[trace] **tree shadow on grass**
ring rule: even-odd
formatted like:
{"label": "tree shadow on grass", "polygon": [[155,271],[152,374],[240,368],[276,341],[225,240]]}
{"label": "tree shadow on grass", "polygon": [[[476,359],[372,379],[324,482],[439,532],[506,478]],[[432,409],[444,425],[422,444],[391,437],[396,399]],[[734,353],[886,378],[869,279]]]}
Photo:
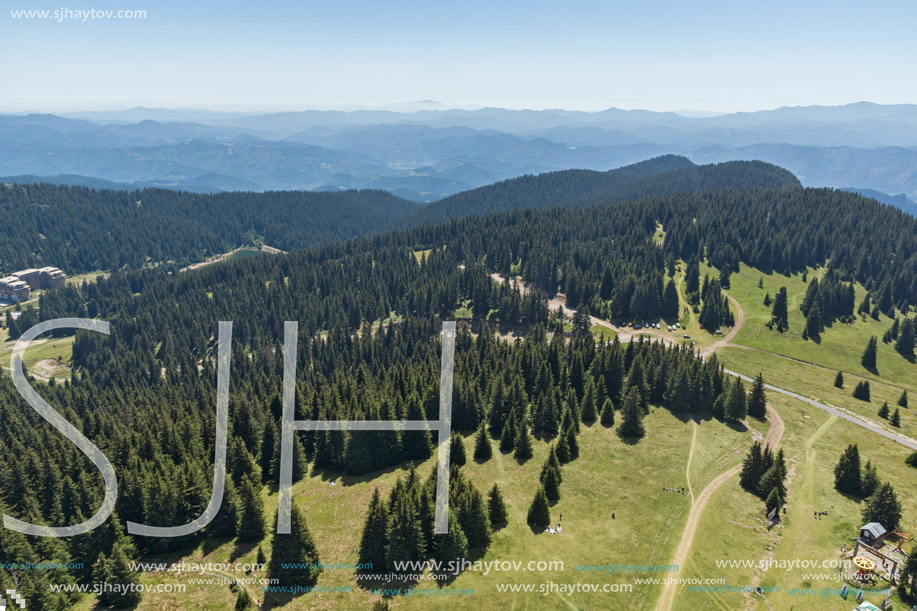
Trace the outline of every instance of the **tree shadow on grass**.
{"label": "tree shadow on grass", "polygon": [[236,541],[236,542],[230,554],[230,562],[234,562],[240,558],[253,551],[257,546],[261,544],[261,541],[251,542],[242,542]]}

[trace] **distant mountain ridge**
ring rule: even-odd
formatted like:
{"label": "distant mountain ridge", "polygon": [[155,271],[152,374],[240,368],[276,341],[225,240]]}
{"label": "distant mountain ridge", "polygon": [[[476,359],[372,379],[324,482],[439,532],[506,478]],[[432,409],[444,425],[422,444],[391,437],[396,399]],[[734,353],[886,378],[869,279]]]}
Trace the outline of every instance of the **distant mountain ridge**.
{"label": "distant mountain ridge", "polygon": [[426,101],[382,109],[334,110],[252,113],[137,108],[125,111],[76,113],[66,116],[45,114],[0,115],[0,176],[34,175],[39,176],[77,175],[140,187],[155,186],[201,192],[285,189],[310,190],[385,189],[416,202],[431,202],[456,193],[514,177],[568,169],[603,171],[670,153],[683,155],[700,164],[739,160],[761,160],[791,170],[805,186],[868,189],[917,197],[917,105],[881,105],[864,102],[835,107],[786,107],[766,111],[690,117],[679,113],[613,109],[596,112],[555,110],[453,109]]}

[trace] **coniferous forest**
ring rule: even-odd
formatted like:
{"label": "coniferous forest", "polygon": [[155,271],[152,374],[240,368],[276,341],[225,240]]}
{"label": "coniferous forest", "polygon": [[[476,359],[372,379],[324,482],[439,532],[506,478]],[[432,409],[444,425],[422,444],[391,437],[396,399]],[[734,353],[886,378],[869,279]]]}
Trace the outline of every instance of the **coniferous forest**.
{"label": "coniferous forest", "polygon": [[[692,349],[650,342],[596,343],[589,329],[576,326],[567,340],[562,321],[547,306],[547,296],[562,291],[570,307],[607,318],[638,319],[671,312],[671,279],[675,261],[705,261],[727,274],[742,262],[764,271],[793,272],[828,264],[829,276],[808,294],[806,306],[826,319],[850,315],[849,281],[863,282],[884,312],[917,305],[917,219],[855,195],[829,190],[782,188],[682,193],[617,204],[509,211],[383,234],[274,257],[253,258],[180,273],[161,267],[116,272],[90,283],[43,294],[39,309],[20,318],[30,322],[66,316],[100,318],[111,322],[111,336],[78,331],[73,347],[73,374],[67,383],[35,384],[40,394],[104,451],[114,465],[120,482],[115,516],[90,534],[63,540],[36,540],[2,529],[0,549],[21,559],[79,561],[85,568],[64,575],[34,572],[16,576],[18,587],[50,610],[66,608],[72,595],[49,592],[47,582],[89,581],[94,565],[117,575],[123,558],[188,548],[204,537],[234,537],[253,543],[272,536],[274,516],[266,515],[258,490],[279,480],[283,321],[298,321],[297,420],[436,420],[439,406],[440,326],[462,307],[471,310],[456,339],[453,429],[490,437],[506,453],[527,461],[531,437],[555,441],[559,465],[577,460],[577,432],[599,419],[626,437],[654,436],[642,421],[652,404],[678,412],[708,412],[727,422],[746,417],[743,384],[730,382],[715,357],[703,361]],[[103,495],[101,477],[88,460],[23,404],[6,373],[0,375],[0,503],[4,512],[27,521],[59,526],[81,522],[97,510]],[[480,492],[463,479],[459,465],[451,489],[458,510],[447,538],[434,538],[429,527],[431,479],[414,471],[401,487],[369,508],[367,528],[383,518],[391,526],[384,544],[365,551],[389,563],[397,558],[424,559],[465,549],[486,549],[493,524]],[[431,457],[436,439],[430,431],[297,432],[293,460],[294,480],[322,471],[359,475]],[[216,386],[216,330],[218,321],[233,321],[227,489],[220,515],[203,532],[177,540],[126,536],[126,520],[156,526],[181,525],[196,519],[207,505],[212,485]],[[719,277],[698,288],[707,315],[729,325]],[[764,460],[747,479],[770,507],[782,493],[782,481],[760,483],[770,466]],[[532,481],[533,494],[563,494],[562,467],[547,466],[541,486]],[[491,272],[518,274],[534,288],[528,291],[491,279]],[[302,519],[297,536],[305,550],[312,540]],[[522,338],[505,342],[495,331],[515,330]],[[19,321],[9,329],[14,338],[28,325]],[[3,571],[1,587],[13,578]],[[664,240],[653,239],[661,226]]]}

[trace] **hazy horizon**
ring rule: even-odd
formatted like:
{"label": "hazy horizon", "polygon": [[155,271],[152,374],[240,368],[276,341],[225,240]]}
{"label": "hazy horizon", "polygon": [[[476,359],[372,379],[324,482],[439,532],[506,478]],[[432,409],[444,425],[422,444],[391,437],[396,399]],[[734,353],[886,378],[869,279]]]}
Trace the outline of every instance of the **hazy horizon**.
{"label": "hazy horizon", "polygon": [[[638,6],[578,0],[560,6],[543,2],[488,3],[474,0],[455,6],[404,0],[381,4],[358,0],[337,3],[268,1],[257,6],[207,1],[189,5],[167,0],[152,4],[106,0],[69,8],[43,0],[13,0],[0,15],[0,51],[4,80],[0,108],[5,112],[69,112],[141,106],[261,111],[389,104],[394,101],[436,99],[449,106],[590,110],[610,108],[659,110],[694,109],[725,113],[789,106],[840,105],[867,98],[881,104],[917,102],[917,81],[907,78],[917,46],[910,30],[917,17],[917,4],[835,2],[828,8],[782,1],[746,7],[723,1],[708,3],[703,11],[682,3],[667,2]],[[72,13],[81,9],[98,11],[91,18]],[[117,11],[132,11],[132,18],[116,18]],[[20,11],[50,11],[44,18]],[[55,18],[54,11],[71,11],[68,17]]]}
{"label": "hazy horizon", "polygon": [[725,111],[716,109],[679,107],[667,108],[625,107],[613,105],[588,108],[545,106],[511,106],[492,104],[451,104],[433,100],[379,102],[375,103],[345,102],[338,104],[321,105],[305,103],[277,106],[199,105],[178,105],[158,104],[154,101],[132,104],[108,104],[96,106],[77,105],[70,107],[57,106],[44,108],[38,107],[11,108],[0,106],[0,114],[18,115],[39,114],[71,115],[82,113],[113,113],[138,110],[231,113],[255,115],[288,112],[321,111],[353,112],[364,111],[385,111],[407,113],[415,112],[419,110],[432,111],[500,109],[514,111],[552,111],[597,113],[610,110],[633,111],[645,111],[659,113],[670,113],[690,118],[701,118],[740,113],[765,112],[788,108],[810,108],[814,107],[835,108],[859,104],[873,104],[883,106],[917,105],[915,102],[892,102],[886,103],[860,99],[834,104],[783,104],[776,106]]}

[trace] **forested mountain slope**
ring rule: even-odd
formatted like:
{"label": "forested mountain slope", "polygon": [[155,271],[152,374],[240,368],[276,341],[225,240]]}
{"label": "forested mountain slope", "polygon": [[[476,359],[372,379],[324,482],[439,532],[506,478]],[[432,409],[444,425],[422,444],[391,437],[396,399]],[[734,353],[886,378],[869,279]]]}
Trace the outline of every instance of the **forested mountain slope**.
{"label": "forested mountain slope", "polygon": [[739,162],[697,167],[683,157],[666,156],[607,172],[572,170],[519,178],[468,192],[422,207],[382,191],[230,193],[204,195],[160,189],[113,191],[50,185],[0,185],[0,208],[6,227],[0,238],[0,273],[28,267],[57,266],[69,273],[138,267],[172,261],[181,266],[259,239],[284,251],[307,248],[383,232],[398,226],[411,226],[463,216],[525,207],[580,206],[592,203],[610,203],[668,194],[760,187],[799,187],[798,181],[787,171],[761,162]]}
{"label": "forested mountain slope", "polygon": [[146,264],[173,261],[179,264],[198,261],[259,239],[273,247],[288,250],[317,246],[385,230],[398,218],[413,210],[417,205],[382,191],[351,191],[335,193],[288,191],[261,193],[236,192],[206,195],[160,189],[133,191],[113,191],[40,184],[36,185],[0,185],[0,213],[5,228],[0,236],[0,271],[7,273],[24,267],[57,266],[71,274],[101,269],[137,268]]}
{"label": "forested mountain slope", "polygon": [[664,196],[681,193],[764,187],[798,188],[801,184],[791,173],[776,166],[760,162],[731,162],[701,166],[696,166],[684,157],[668,155],[606,172],[586,170],[568,170],[516,178],[457,194],[416,210],[408,224],[416,225],[474,214],[478,215],[520,208],[545,208],[559,205],[572,206],[629,201],[655,196]]}
{"label": "forested mountain slope", "polygon": [[[613,205],[511,211],[484,217],[475,216],[279,256],[245,259],[178,275],[159,268],[114,273],[95,282],[42,295],[40,317],[90,316],[111,322],[111,336],[79,332],[73,346],[74,373],[69,383],[38,387],[45,398],[108,454],[120,478],[117,514],[93,534],[39,547],[7,531],[1,545],[21,548],[18,557],[42,561],[77,561],[90,568],[99,554],[154,552],[194,547],[205,537],[237,537],[255,543],[266,535],[260,489],[278,478],[283,322],[299,320],[298,419],[416,419],[436,417],[439,383],[439,322],[467,306],[482,333],[461,332],[457,341],[453,422],[456,429],[484,428],[511,448],[535,433],[566,445],[572,461],[578,423],[606,398],[623,423],[652,438],[639,425],[641,405],[649,402],[674,411],[713,410],[733,390],[714,359],[705,364],[692,350],[645,343],[594,345],[589,328],[574,327],[574,341],[565,342],[562,324],[547,311],[546,292],[566,291],[569,304],[608,316],[643,317],[666,311],[673,261],[705,259],[725,272],[742,263],[785,272],[828,263],[840,283],[854,277],[870,289],[883,310],[917,304],[917,219],[868,199],[840,191],[781,188],[690,192]],[[70,525],[95,512],[102,497],[101,478],[74,447],[41,423],[36,413],[23,407],[6,373],[0,376],[0,478],[0,504],[7,513],[34,522]],[[294,454],[294,480],[309,470],[361,474],[432,455],[429,432],[371,432],[372,443],[354,433],[331,431],[298,434]],[[216,327],[220,320],[234,320],[227,492],[221,513],[206,531],[184,539],[127,538],[122,520],[165,526],[185,523],[199,516],[209,497],[213,451]],[[46,582],[90,581],[89,569],[17,575],[22,588],[49,609],[65,608],[71,601],[50,593]],[[492,281],[490,272],[513,270],[539,288],[526,294]],[[502,342],[480,325],[485,322],[529,330],[523,342]],[[40,318],[30,308],[8,329],[13,337]],[[666,230],[664,242],[656,239],[659,224]],[[414,254],[419,248],[429,252],[419,263]]]}

